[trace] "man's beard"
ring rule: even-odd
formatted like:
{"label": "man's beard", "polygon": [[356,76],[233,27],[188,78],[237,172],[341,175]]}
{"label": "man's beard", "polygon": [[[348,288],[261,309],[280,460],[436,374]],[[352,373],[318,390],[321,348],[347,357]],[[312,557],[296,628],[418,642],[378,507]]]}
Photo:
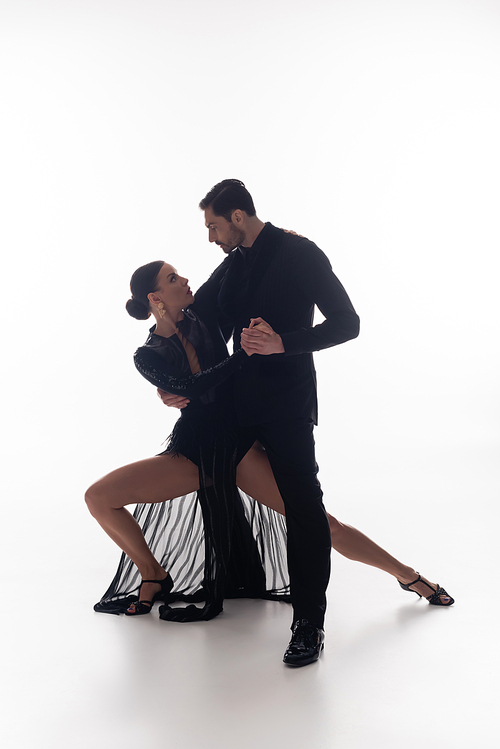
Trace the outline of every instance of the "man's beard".
{"label": "man's beard", "polygon": [[230,254],[233,250],[244,242],[245,236],[244,232],[232,227],[229,232],[228,243],[218,243],[221,248],[225,254]]}

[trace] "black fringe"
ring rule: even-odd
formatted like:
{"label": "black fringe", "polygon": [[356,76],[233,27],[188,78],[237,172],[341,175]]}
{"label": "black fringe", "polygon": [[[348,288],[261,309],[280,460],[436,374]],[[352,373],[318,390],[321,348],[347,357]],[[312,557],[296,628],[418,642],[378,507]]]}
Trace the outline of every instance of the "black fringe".
{"label": "black fringe", "polygon": [[[283,516],[259,504],[236,488],[236,460],[237,428],[230,415],[231,409],[218,402],[217,407],[185,408],[174,427],[163,452],[186,456],[199,466],[200,490],[190,495],[153,505],[137,504],[134,514],[156,559],[173,577],[174,587],[160,608],[160,618],[171,621],[190,621],[211,619],[222,611],[224,598],[246,597],[290,601],[290,594],[286,555],[286,526]],[[122,554],[116,574],[102,599],[94,606],[94,610],[103,613],[120,614],[138,599],[140,580],[139,571],[126,555]],[[181,601],[191,604],[184,608],[174,607],[169,604]],[[192,604],[202,601],[204,605],[199,608]]]}

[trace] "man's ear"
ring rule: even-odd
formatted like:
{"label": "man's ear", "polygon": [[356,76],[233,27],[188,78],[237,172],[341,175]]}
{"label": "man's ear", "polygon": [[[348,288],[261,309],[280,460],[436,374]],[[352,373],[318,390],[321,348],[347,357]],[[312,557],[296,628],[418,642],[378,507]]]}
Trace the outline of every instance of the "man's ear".
{"label": "man's ear", "polygon": [[244,218],[242,210],[238,209],[235,209],[232,214],[231,217],[232,223],[239,225],[243,222]]}

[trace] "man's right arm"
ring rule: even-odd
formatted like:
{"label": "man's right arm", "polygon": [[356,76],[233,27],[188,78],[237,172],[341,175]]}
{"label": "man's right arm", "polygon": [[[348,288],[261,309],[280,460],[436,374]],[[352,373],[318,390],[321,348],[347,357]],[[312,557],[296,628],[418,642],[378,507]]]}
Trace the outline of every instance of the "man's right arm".
{"label": "man's right arm", "polygon": [[[216,314],[226,343],[232,335],[233,325],[222,316],[218,307],[218,297],[220,286],[229,265],[231,261],[229,256],[215,269],[207,280],[197,291],[195,297],[195,304],[202,317],[204,313],[209,314]],[[166,406],[181,409],[189,405],[190,399],[169,393],[159,388],[157,390],[158,396]]]}
{"label": "man's right arm", "polygon": [[232,261],[232,257],[230,254],[212,273],[205,283],[196,291],[195,296],[194,308],[200,314],[201,320],[206,315],[216,315],[220,318],[221,314],[218,303],[218,299],[221,283]]}

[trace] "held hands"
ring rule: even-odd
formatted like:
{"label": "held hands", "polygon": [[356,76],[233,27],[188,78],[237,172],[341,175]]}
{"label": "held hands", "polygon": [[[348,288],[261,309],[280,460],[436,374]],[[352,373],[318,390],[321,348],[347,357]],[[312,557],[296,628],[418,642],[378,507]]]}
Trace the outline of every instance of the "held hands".
{"label": "held hands", "polygon": [[267,355],[279,353],[284,353],[285,350],[280,336],[272,328],[269,324],[260,318],[252,318],[248,328],[244,328],[241,334],[241,344],[244,351],[250,356],[253,354]]}
{"label": "held hands", "polygon": [[162,401],[167,406],[176,408],[181,409],[188,405],[190,401],[188,398],[183,397],[169,393],[158,388],[157,391],[158,396]]}
{"label": "held hands", "polygon": [[[241,336],[241,341],[242,347],[249,356],[255,353],[262,355],[267,355],[277,353],[284,353],[284,348],[281,337],[272,328],[269,324],[260,318],[252,318],[249,327],[243,329]],[[158,396],[166,406],[181,409],[185,407],[190,403],[190,399],[180,396],[172,394],[157,388],[157,392]]]}

